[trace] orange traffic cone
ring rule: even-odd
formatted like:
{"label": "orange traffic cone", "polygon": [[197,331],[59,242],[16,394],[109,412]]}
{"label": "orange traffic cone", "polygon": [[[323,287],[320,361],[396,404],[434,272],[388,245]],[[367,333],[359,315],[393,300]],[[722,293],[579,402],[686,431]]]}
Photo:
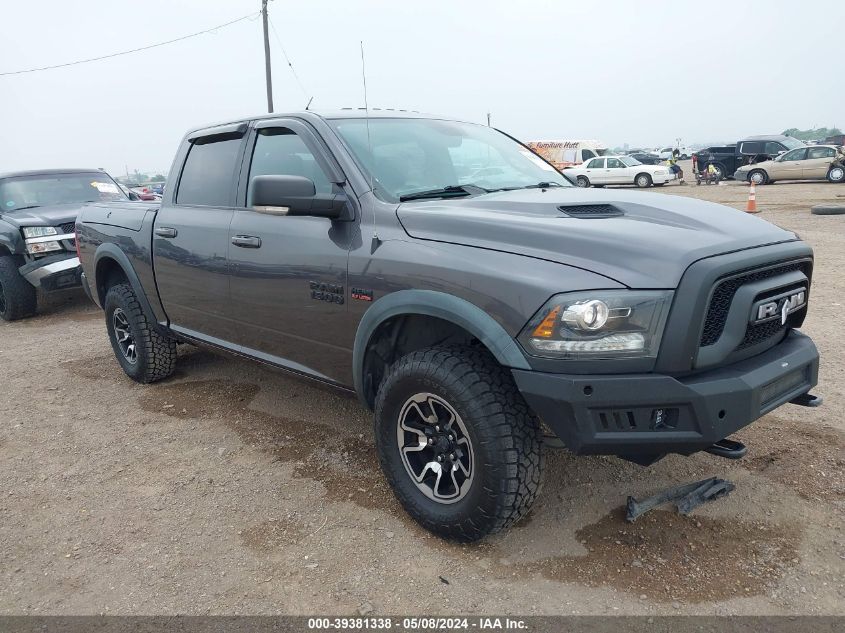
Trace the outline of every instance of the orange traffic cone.
{"label": "orange traffic cone", "polygon": [[746,213],[756,213],[758,212],[756,204],[756,196],[755,185],[752,181],[750,184],[748,199],[746,209]]}

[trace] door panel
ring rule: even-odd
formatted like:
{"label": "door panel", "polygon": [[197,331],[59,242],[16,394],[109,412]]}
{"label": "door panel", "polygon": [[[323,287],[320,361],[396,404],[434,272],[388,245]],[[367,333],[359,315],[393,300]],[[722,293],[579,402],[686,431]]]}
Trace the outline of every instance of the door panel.
{"label": "door panel", "polygon": [[808,148],[808,158],[804,162],[803,177],[810,179],[825,179],[831,163],[835,155],[835,151],[830,148],[822,147]]}
{"label": "door panel", "polygon": [[774,165],[776,166],[774,172],[776,179],[801,179],[804,174],[804,168],[806,161],[807,152],[806,148],[800,148],[789,152],[782,157],[783,160],[775,161]]}
{"label": "door panel", "polygon": [[[358,229],[357,222],[338,222],[323,218],[269,215],[254,210],[249,206],[235,211],[229,234],[229,261],[231,268],[231,316],[235,323],[235,342],[250,350],[261,351],[270,360],[319,377],[346,383],[351,365],[351,351],[343,324],[347,316],[347,264],[350,245]],[[289,128],[263,128],[254,134],[254,145],[247,183],[255,176],[272,174],[305,176],[314,181],[317,193],[342,192],[339,186],[331,182],[315,156],[316,146],[306,144],[302,137]],[[246,201],[251,195],[247,186]]]}
{"label": "door panel", "polygon": [[601,158],[593,159],[587,163],[587,167],[586,174],[591,183],[596,184],[604,184],[606,180],[605,166],[606,160]]}
{"label": "door panel", "polygon": [[155,229],[173,229],[176,235],[170,238],[154,233],[153,248],[157,287],[166,313],[172,325],[224,340],[229,340],[231,327],[226,315],[229,300],[228,237],[234,210],[203,207],[166,206],[160,210],[155,221]]}
{"label": "door panel", "polygon": [[608,184],[629,184],[633,181],[633,177],[628,178],[626,166],[622,162],[615,158],[607,158],[606,161],[605,178],[604,182]]}
{"label": "door panel", "polygon": [[166,313],[173,327],[226,341],[231,339],[231,323],[227,315],[229,300],[229,269],[228,265],[229,229],[232,220],[235,189],[244,143],[243,132],[193,137],[178,182],[178,187],[174,197],[161,207],[155,219],[153,241],[153,253],[157,286]]}

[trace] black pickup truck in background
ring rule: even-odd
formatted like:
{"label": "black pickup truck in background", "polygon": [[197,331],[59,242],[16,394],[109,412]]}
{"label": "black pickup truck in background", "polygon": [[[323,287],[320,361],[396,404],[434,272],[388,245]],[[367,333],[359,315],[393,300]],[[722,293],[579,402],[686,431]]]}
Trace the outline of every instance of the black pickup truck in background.
{"label": "black pickup truck in background", "polygon": [[795,234],[734,209],[684,197],[573,187],[560,172],[514,139],[488,126],[381,110],[369,116],[357,111],[269,115],[191,131],[181,142],[161,204],[121,203],[87,205],[76,222],[84,288],[105,313],[106,330],[119,365],[134,380],[147,383],[170,377],[177,364],[177,340],[227,351],[354,393],[374,413],[375,451],[385,476],[405,509],[429,531],[466,542],[507,527],[526,515],[540,488],[544,447],[562,443],[576,454],[610,454],[647,465],[670,453],[690,454],[703,450],[725,457],[741,458],[746,447],[724,438],[785,403],[818,404],[808,392],[817,382],[818,354],[812,340],[797,330],[807,313],[814,254]]}
{"label": "black pickup truck in background", "polygon": [[786,151],[805,146],[804,143],[792,137],[781,135],[765,135],[761,136],[752,136],[731,145],[709,147],[694,153],[698,170],[702,171],[712,164],[718,173],[720,180],[732,178],[737,169],[745,165],[752,164],[774,158]]}
{"label": "black pickup truck in background", "polygon": [[37,290],[48,292],[80,286],[80,268],[75,245],[75,222],[81,205],[96,201],[118,201],[127,199],[112,178],[103,171],[95,169],[53,169],[49,170],[25,171],[0,174],[0,318],[10,321],[34,315],[37,308]]}

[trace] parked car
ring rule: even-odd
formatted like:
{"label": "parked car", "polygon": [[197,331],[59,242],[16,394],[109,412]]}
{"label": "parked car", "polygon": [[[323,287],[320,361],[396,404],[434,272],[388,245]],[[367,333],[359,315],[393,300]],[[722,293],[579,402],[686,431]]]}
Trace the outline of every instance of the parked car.
{"label": "parked car", "polygon": [[626,154],[626,155],[636,160],[645,165],[657,165],[661,163],[662,159],[657,155],[652,153],[640,152],[634,152]]}
{"label": "parked car", "polygon": [[108,174],[96,169],[56,169],[52,170],[26,171],[0,174],[0,318],[11,321],[31,316],[37,311],[37,289],[47,292],[80,286],[80,269],[76,251],[75,234],[75,221],[81,205],[94,201],[118,201],[127,199]]}
{"label": "parked car", "polygon": [[793,149],[772,160],[768,160],[739,168],[734,175],[735,180],[744,180],[759,185],[772,183],[779,180],[819,180],[826,179],[833,183],[839,183],[845,181],[845,170],[841,162],[843,155],[838,147],[834,145],[815,145],[813,146]]}
{"label": "parked car", "polygon": [[[136,382],[149,383],[169,377],[175,370],[177,340],[227,351],[354,393],[374,413],[376,454],[387,480],[407,512],[432,533],[470,542],[511,525],[527,514],[540,489],[544,445],[564,444],[577,454],[611,454],[647,465],[672,452],[687,455],[700,451],[740,458],[746,447],[722,439],[785,403],[819,404],[808,392],[817,382],[819,355],[811,339],[797,331],[807,312],[814,253],[793,233],[734,209],[690,198],[576,189],[559,172],[514,139],[488,126],[395,113],[344,111],[336,115],[274,114],[191,131],[180,144],[162,204],[120,203],[87,205],[77,225],[85,288],[104,311],[106,331],[119,366]],[[503,169],[486,175],[486,184],[472,182],[470,173],[486,166]]]}
{"label": "parked car", "polygon": [[569,168],[565,172],[568,178],[576,183],[580,187],[632,184],[642,188],[653,186],[661,186],[676,179],[676,175],[665,166],[657,165],[646,165],[629,156],[609,156],[592,159],[580,167]]}
{"label": "parked car", "polygon": [[666,160],[671,157],[676,149],[679,151],[679,159],[684,160],[691,158],[691,157],[694,152],[690,148],[684,147],[665,147],[654,150],[654,154],[658,155],[661,160]]}
{"label": "parked car", "polygon": [[842,134],[830,136],[821,141],[820,140],[820,144],[840,146],[845,146],[845,135]]}
{"label": "parked car", "polygon": [[806,147],[804,143],[792,137],[781,135],[768,135],[766,136],[752,136],[740,141],[734,145],[710,147],[695,153],[696,161],[699,171],[712,164],[718,173],[721,180],[731,177],[742,166],[772,159],[789,150]]}

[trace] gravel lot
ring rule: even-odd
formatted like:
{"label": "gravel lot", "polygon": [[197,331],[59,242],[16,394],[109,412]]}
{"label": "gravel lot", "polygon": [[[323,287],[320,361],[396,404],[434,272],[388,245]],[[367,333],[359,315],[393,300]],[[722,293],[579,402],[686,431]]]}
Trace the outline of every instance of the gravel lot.
{"label": "gravel lot", "polygon": [[[101,313],[79,293],[53,297],[36,319],[0,326],[0,614],[338,613],[409,614],[845,614],[845,474],[845,424],[839,416],[845,405],[845,346],[836,317],[845,302],[845,216],[812,216],[810,204],[845,202],[845,187],[819,183],[781,183],[756,190],[763,217],[797,232],[815,248],[817,260],[810,313],[804,328],[822,349],[820,392],[826,405],[817,411],[787,405],[740,433],[751,450],[744,460],[733,462],[704,454],[687,458],[672,456],[647,469],[613,458],[576,458],[562,451],[550,452],[543,493],[529,518],[513,530],[476,545],[455,546],[428,535],[407,518],[384,485],[374,453],[370,418],[356,401],[250,364],[182,346],[177,376],[156,386],[140,386],[125,378],[111,354]],[[621,518],[626,495],[645,496],[676,484],[715,475],[735,481],[736,491],[686,517],[656,510],[629,527]],[[666,186],[659,192],[699,197],[744,209],[747,187],[732,182],[721,186]]]}

